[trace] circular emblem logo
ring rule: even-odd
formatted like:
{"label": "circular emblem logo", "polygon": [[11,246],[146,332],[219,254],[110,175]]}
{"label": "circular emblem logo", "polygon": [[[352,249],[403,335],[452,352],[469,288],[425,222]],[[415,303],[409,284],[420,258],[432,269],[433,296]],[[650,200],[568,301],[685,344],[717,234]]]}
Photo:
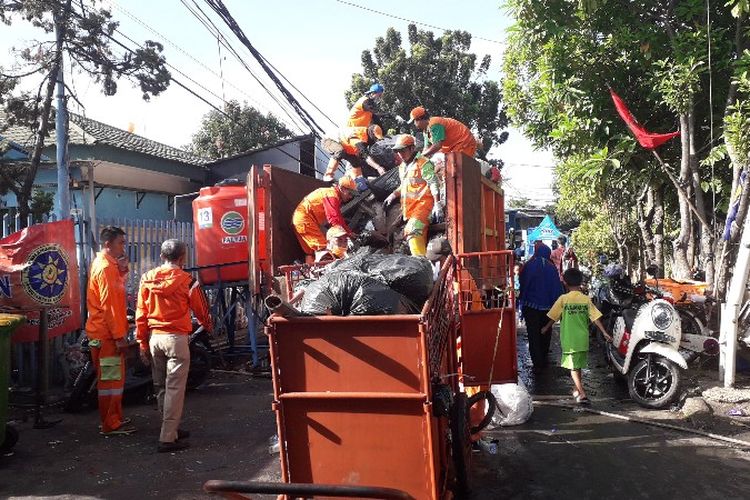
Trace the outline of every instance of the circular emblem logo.
{"label": "circular emblem logo", "polygon": [[46,244],[38,247],[32,251],[27,260],[28,266],[22,271],[22,284],[27,294],[34,300],[45,305],[53,305],[59,302],[67,287],[69,278],[68,267],[68,257],[66,253],[58,244]]}
{"label": "circular emblem logo", "polygon": [[244,219],[240,213],[235,211],[229,211],[224,214],[221,219],[221,226],[224,231],[225,232],[230,235],[235,235],[241,232],[244,227],[245,222]]}

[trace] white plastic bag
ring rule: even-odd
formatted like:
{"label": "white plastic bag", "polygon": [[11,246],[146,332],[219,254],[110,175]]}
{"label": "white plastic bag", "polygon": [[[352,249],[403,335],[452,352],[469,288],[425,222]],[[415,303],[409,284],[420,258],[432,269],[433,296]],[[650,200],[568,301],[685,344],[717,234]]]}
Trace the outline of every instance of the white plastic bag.
{"label": "white plastic bag", "polygon": [[510,426],[523,424],[530,418],[533,412],[533,402],[529,393],[521,381],[517,384],[510,383],[491,385],[491,391],[495,398],[497,403],[497,407],[491,423],[489,429],[500,426]]}

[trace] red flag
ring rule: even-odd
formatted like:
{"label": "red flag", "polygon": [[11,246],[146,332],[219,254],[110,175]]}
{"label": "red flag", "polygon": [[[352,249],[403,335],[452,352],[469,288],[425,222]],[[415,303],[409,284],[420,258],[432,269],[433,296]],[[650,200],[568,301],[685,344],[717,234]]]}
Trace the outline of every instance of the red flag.
{"label": "red flag", "polygon": [[39,310],[46,307],[48,314],[48,336],[52,338],[81,328],[79,279],[73,225],[71,220],[34,225],[0,240],[0,307],[21,310],[27,317],[27,323],[14,332],[12,340],[16,342],[25,342],[38,340]]}
{"label": "red flag", "polygon": [[619,114],[636,138],[640,145],[646,149],[653,150],[657,148],[673,138],[680,135],[679,131],[663,134],[654,134],[647,131],[644,127],[639,124],[627,107],[623,100],[610,88],[610,92],[616,108]]}

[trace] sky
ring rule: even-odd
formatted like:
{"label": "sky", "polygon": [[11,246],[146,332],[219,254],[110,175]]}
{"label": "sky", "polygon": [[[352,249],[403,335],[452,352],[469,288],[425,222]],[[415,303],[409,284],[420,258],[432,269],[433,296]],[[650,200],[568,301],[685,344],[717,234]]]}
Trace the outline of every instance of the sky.
{"label": "sky", "polygon": [[[471,50],[481,57],[489,53],[493,59],[488,78],[500,79],[504,32],[513,21],[496,1],[482,0],[411,2],[392,0],[295,0],[223,0],[226,6],[254,46],[296,87],[336,123],[343,123],[348,115],[344,93],[349,87],[352,74],[361,71],[360,58],[363,50],[373,48],[376,37],[384,35],[388,27],[394,27],[406,37],[407,21],[392,16],[449,29],[463,29],[473,34]],[[266,85],[272,86],[249,54],[202,0],[101,0],[120,23],[120,32],[139,43],[147,39],[161,42],[173,76],[220,109],[223,98],[245,101],[264,112],[272,112],[288,122],[292,121],[235,58],[223,47],[220,52],[216,39],[190,12],[185,4],[196,10],[196,3],[210,16],[232,45]],[[67,66],[66,79],[86,109],[71,101],[70,108],[89,117],[176,147],[184,147],[199,128],[202,116],[213,108],[174,84],[162,94],[146,103],[128,81],[121,81],[116,96],[105,97],[97,84]],[[529,198],[542,205],[552,201],[552,155],[546,151],[535,151],[518,130],[510,129],[510,137],[507,143],[491,151],[490,156],[504,159],[505,188],[511,198]],[[22,22],[8,26],[0,25],[0,46],[22,48],[28,40],[40,37],[40,32]],[[315,112],[316,119],[331,135],[337,127]],[[0,63],[7,71],[13,61],[10,52],[2,51]],[[439,33],[440,29],[418,26]]]}

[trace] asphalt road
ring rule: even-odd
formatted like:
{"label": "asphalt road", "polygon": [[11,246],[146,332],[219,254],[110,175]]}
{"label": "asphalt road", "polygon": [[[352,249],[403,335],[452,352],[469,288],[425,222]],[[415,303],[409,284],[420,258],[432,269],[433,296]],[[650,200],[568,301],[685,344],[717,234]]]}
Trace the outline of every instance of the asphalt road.
{"label": "asphalt road", "polygon": [[[30,421],[20,423],[21,439],[13,456],[0,457],[0,497],[43,497],[123,499],[157,498],[172,499],[210,498],[201,492],[201,486],[208,479],[238,479],[279,481],[278,456],[267,453],[268,439],[275,432],[270,379],[254,379],[244,374],[213,373],[206,386],[188,395],[184,426],[192,432],[190,450],[174,454],[157,454],[158,420],[154,403],[127,404],[126,413],[140,430],[132,436],[104,438],[97,434],[98,414],[61,415],[65,420],[54,429],[32,430]],[[472,460],[473,499],[526,498],[681,498],[750,498],[750,461],[748,452],[687,433],[675,432],[551,406],[537,406],[531,420],[524,425],[490,432],[485,437],[498,439],[498,452],[494,455],[475,453]],[[594,408],[668,420],[683,424],[676,412],[640,412],[593,355],[592,368],[586,374],[586,383]],[[536,380],[529,372],[524,337],[519,337],[521,376],[542,403],[569,402],[571,383],[565,371],[554,366]],[[747,440],[747,428],[736,428],[735,435]]]}

